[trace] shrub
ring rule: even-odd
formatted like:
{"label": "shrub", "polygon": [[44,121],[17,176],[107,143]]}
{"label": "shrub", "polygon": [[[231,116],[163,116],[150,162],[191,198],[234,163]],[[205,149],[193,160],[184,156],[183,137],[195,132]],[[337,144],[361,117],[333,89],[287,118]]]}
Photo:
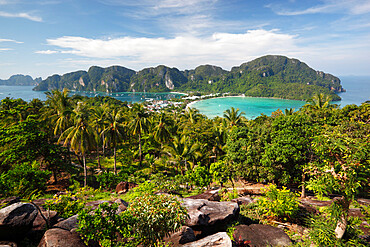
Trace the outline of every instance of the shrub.
{"label": "shrub", "polygon": [[152,246],[159,241],[163,239],[163,237],[168,236],[170,232],[175,232],[184,224],[187,217],[187,213],[186,210],[175,197],[166,195],[150,195],[138,198],[131,204],[127,210],[127,213],[129,213],[135,217],[135,221],[134,228],[141,242],[145,246]]}
{"label": "shrub", "polygon": [[236,189],[234,189],[231,191],[230,191],[227,189],[224,189],[222,190],[219,191],[220,198],[221,196],[221,201],[232,201],[230,200],[234,199],[238,198],[239,195]]}
{"label": "shrub", "polygon": [[52,172],[40,170],[39,165],[36,161],[31,164],[29,163],[24,163],[17,165],[12,169],[0,175],[0,183],[1,193],[5,196],[9,196],[14,195],[23,197],[28,196],[39,193],[45,191],[46,187],[46,183],[50,176]]}
{"label": "shrub", "polygon": [[115,188],[120,181],[121,180],[119,176],[118,176],[113,173],[108,172],[104,172],[96,176],[97,182],[98,182],[100,187],[105,189],[110,190],[115,189]]}
{"label": "shrub", "polygon": [[203,188],[204,187],[208,187],[209,185],[212,181],[212,177],[208,170],[205,167],[201,166],[196,166],[193,171],[190,171],[190,170],[186,172],[186,175],[191,182],[196,186]]}
{"label": "shrub", "polygon": [[293,217],[297,214],[299,210],[299,206],[298,195],[292,192],[286,188],[278,189],[275,185],[271,184],[264,190],[265,196],[261,197],[258,201],[258,205],[262,210],[265,217],[271,217],[286,220]]}
{"label": "shrub", "polygon": [[66,194],[56,195],[51,199],[46,201],[44,205],[44,206],[50,210],[53,210],[58,212],[61,217],[66,218],[67,218],[79,213],[84,208],[85,202],[84,204],[85,199],[89,196],[92,196],[96,191],[92,189],[87,187],[83,187],[83,188],[78,189],[76,193],[70,192],[67,191]]}
{"label": "shrub", "polygon": [[121,214],[117,214],[118,205],[116,204],[109,205],[108,203],[103,203],[98,206],[98,208],[92,211],[85,209],[80,212],[78,218],[78,228],[77,230],[81,235],[86,245],[88,245],[89,241],[93,241],[97,242],[101,246],[105,247],[118,246],[137,246],[132,240],[131,243],[119,242],[118,233],[122,239],[133,239],[132,229],[131,228],[133,224],[133,217],[129,214],[125,212]]}

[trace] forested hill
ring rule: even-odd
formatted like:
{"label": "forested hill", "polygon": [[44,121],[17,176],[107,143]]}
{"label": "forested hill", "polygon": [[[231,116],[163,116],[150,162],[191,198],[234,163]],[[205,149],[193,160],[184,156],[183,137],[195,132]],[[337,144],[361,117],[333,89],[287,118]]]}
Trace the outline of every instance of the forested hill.
{"label": "forested hill", "polygon": [[243,64],[228,71],[216,66],[208,65],[202,65],[192,70],[181,71],[176,68],[171,68],[161,65],[154,68],[146,68],[138,72],[119,66],[114,66],[106,68],[102,68],[95,66],[91,67],[88,71],[77,71],[62,75],[53,75],[44,80],[37,86],[33,89],[42,91],[47,90],[67,88],[73,90],[116,92],[124,92],[128,91],[139,92],[168,92],[173,91],[192,92],[215,93],[224,93],[228,92],[232,93],[245,94],[246,96],[267,97],[273,97],[306,100],[317,93],[324,93],[332,95],[334,101],[341,98],[334,93],[343,91],[339,78],[332,75],[320,71],[316,71],[297,59],[292,59],[282,56],[268,55]]}
{"label": "forested hill", "polygon": [[10,77],[10,78],[6,80],[1,80],[0,78],[0,85],[15,86],[31,86],[36,85],[42,81],[41,77],[39,78],[33,79],[31,76],[27,75],[22,75],[18,74],[20,75],[14,75]]}

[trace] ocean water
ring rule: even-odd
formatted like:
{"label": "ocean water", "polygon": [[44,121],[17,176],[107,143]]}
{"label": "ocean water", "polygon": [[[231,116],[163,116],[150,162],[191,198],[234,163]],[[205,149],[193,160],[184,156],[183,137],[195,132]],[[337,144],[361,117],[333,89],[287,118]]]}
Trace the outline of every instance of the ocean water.
{"label": "ocean water", "polygon": [[[199,101],[191,106],[211,118],[218,116],[223,116],[223,112],[231,107],[238,108],[246,113],[247,118],[252,119],[262,114],[269,115],[278,109],[284,110],[285,109],[295,108],[297,110],[306,103],[303,101],[287,100],[263,98],[239,97],[231,97],[227,98],[217,98]],[[342,85],[347,91],[338,95],[343,99],[340,101],[335,103],[340,105],[340,107],[351,104],[359,105],[364,102],[370,99],[370,76],[365,77],[353,76],[341,76]],[[179,98],[182,94],[168,93],[118,93],[108,94],[100,92],[99,93],[87,92],[70,92],[73,94],[77,93],[83,95],[91,97],[99,95],[105,96],[107,95],[123,101],[134,102],[141,102],[150,99],[164,100],[175,97]],[[32,91],[33,86],[6,86],[0,85],[0,100],[1,100],[7,97],[14,98],[21,98],[24,100],[29,101],[34,98],[38,98],[42,100],[46,100],[46,96],[44,92],[36,91]]]}
{"label": "ocean water", "polygon": [[[79,92],[71,91],[71,95],[77,94],[90,97],[99,96],[109,96],[113,97],[122,101],[135,102],[142,102],[148,99],[161,100],[167,100],[173,98],[180,98],[183,94],[173,93],[136,93],[128,92],[110,93],[96,92],[98,93],[90,92],[85,92],[83,91]],[[8,97],[16,99],[17,98],[21,98],[26,101],[30,101],[34,98],[37,98],[41,100],[46,100],[45,92],[41,91],[31,91],[35,86],[6,86],[0,85],[0,100],[4,99],[4,98]]]}
{"label": "ocean water", "polygon": [[[245,117],[249,119],[254,119],[262,114],[269,115],[278,109],[283,110],[293,108],[297,110],[307,102],[292,100],[287,100],[264,98],[238,97],[227,97],[223,98],[216,98],[199,101],[190,106],[197,109],[203,114],[210,118],[213,118],[217,116],[223,116],[224,111],[232,107],[238,108],[245,113]],[[351,104],[362,105],[360,104],[370,99],[370,76],[365,77],[353,76],[343,76],[338,78],[340,78],[342,82],[342,86],[348,91],[338,94],[342,99],[341,101],[333,102],[341,107]]]}

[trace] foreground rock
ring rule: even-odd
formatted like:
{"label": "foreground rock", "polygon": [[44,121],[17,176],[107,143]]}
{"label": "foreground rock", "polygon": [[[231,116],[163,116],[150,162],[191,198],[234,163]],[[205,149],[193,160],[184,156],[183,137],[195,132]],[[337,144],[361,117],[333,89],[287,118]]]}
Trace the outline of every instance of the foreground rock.
{"label": "foreground rock", "polygon": [[238,203],[238,205],[247,205],[254,202],[253,198],[252,198],[248,195],[249,196],[238,197],[240,198],[233,199],[230,201]]}
{"label": "foreground rock", "polygon": [[292,244],[292,242],[286,233],[281,229],[267,225],[254,224],[252,225],[242,225],[236,226],[233,236],[235,240],[250,241],[249,247],[253,247],[277,246],[288,246]]}
{"label": "foreground rock", "polygon": [[193,230],[198,231],[203,235],[208,235],[217,232],[226,230],[226,225],[232,220],[238,216],[239,212],[239,205],[234,202],[216,202],[210,201],[203,199],[194,199],[184,198],[182,205],[186,207],[188,211],[189,218],[186,223],[186,225],[191,227]]}
{"label": "foreground rock", "polygon": [[171,236],[164,239],[165,242],[170,244],[170,246],[175,247],[181,246],[184,244],[195,241],[196,239],[194,232],[190,227],[184,226],[179,231],[172,234],[171,235]]}
{"label": "foreground rock", "polygon": [[18,240],[20,239],[31,230],[34,221],[38,213],[38,212],[35,206],[31,204],[18,202],[11,205],[0,210],[0,240],[11,240],[13,239]]}
{"label": "foreground rock", "polygon": [[84,247],[86,246],[76,232],[71,232],[67,230],[57,228],[53,228],[46,231],[38,246],[39,247]]}
{"label": "foreground rock", "polygon": [[117,194],[120,194],[125,193],[131,189],[138,186],[137,184],[130,182],[119,182],[121,183],[117,183],[119,184],[117,185],[115,190]]}
{"label": "foreground rock", "polygon": [[74,215],[58,223],[53,227],[55,227],[70,231],[77,228],[78,226],[78,215]]}
{"label": "foreground rock", "polygon": [[230,238],[226,233],[227,232],[218,232],[218,233],[208,236],[197,241],[196,241],[182,245],[184,247],[210,247],[214,246],[221,247],[232,247],[232,242]]}
{"label": "foreground rock", "polygon": [[205,191],[204,193],[188,197],[186,198],[193,199],[203,199],[211,201],[218,201],[218,203],[221,199],[220,195],[219,194],[219,190],[208,190],[210,191]]}
{"label": "foreground rock", "polygon": [[[38,214],[34,221],[33,220],[33,225],[32,230],[35,231],[44,231],[47,227],[47,223],[40,213],[38,213]],[[56,224],[59,218],[58,213],[55,211],[41,211],[41,212],[49,223],[49,226]]]}

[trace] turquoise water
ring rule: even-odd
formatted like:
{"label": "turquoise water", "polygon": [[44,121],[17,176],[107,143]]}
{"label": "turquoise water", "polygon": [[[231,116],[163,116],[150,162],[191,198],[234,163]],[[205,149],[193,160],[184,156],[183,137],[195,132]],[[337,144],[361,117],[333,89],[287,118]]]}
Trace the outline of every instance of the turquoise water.
{"label": "turquoise water", "polygon": [[[228,98],[217,98],[200,101],[191,106],[200,110],[200,112],[211,118],[218,116],[223,116],[223,112],[231,107],[238,108],[246,113],[245,117],[252,119],[262,114],[269,115],[278,109],[282,110],[292,108],[298,109],[306,103],[302,101],[286,100],[263,98],[237,97],[232,97]],[[349,104],[355,104],[359,105],[367,100],[370,100],[370,77],[342,76],[341,78],[343,89],[344,87],[348,92],[338,94],[343,100],[335,103],[340,105],[342,107]],[[180,98],[181,94],[165,93],[118,93],[108,94],[100,92],[99,93],[85,92],[71,92],[91,97],[99,95],[105,96],[107,95],[123,101],[134,102],[141,102],[147,99],[154,99],[163,100],[175,97]],[[14,98],[21,98],[27,101],[37,98],[42,100],[46,100],[46,96],[44,92],[36,91],[32,91],[33,86],[4,86],[0,85],[0,100],[1,100],[7,97]]]}
{"label": "turquoise water", "polygon": [[270,115],[270,114],[278,109],[282,109],[281,110],[293,108],[298,109],[306,103],[304,101],[288,100],[277,99],[263,98],[241,97],[226,97],[222,98],[215,98],[199,101],[193,104],[191,107],[198,109],[200,112],[210,118],[213,118],[217,116],[223,116],[223,112],[231,107],[238,108],[245,113],[245,117],[249,119],[253,119],[257,117],[262,113],[266,115]]}
{"label": "turquoise water", "polygon": [[[213,118],[217,116],[223,116],[223,112],[231,107],[238,108],[245,113],[245,118],[252,119],[257,117],[261,114],[269,115],[278,109],[284,110],[285,109],[295,108],[297,110],[306,103],[303,101],[287,100],[263,98],[239,97],[227,97],[223,98],[216,98],[199,101],[193,104],[192,107],[198,109],[203,114],[210,118]],[[345,105],[354,104],[358,105],[370,99],[370,76],[365,77],[353,76],[342,76],[341,79],[343,88],[344,88],[348,91],[338,95],[343,99],[341,101],[333,102],[343,108]]]}
{"label": "turquoise water", "polygon": [[[71,95],[77,94],[90,97],[97,96],[110,96],[122,101],[135,102],[142,102],[148,99],[161,100],[167,100],[171,98],[180,98],[183,94],[171,93],[133,93],[129,92],[111,93],[111,94],[100,92],[95,93],[93,92],[75,92],[71,91]],[[6,86],[0,85],[0,100],[1,100],[7,97],[14,98],[21,98],[26,101],[30,101],[34,98],[38,98],[41,100],[46,100],[45,92],[37,91],[32,91],[33,86]]]}

